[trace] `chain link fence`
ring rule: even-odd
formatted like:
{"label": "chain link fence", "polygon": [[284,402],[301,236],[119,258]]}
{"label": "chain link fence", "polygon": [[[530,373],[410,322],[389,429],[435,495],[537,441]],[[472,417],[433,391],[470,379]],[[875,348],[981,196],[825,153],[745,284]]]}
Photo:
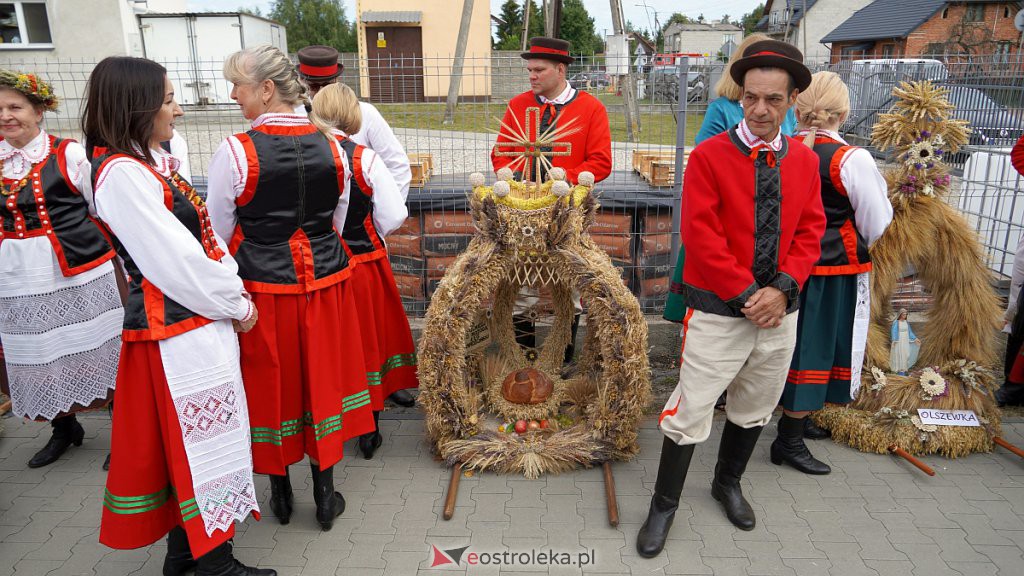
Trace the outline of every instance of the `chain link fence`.
{"label": "chain link fence", "polygon": [[[474,231],[466,210],[470,172],[491,173],[489,153],[508,100],[530,88],[524,62],[517,52],[494,52],[488,57],[466,57],[459,104],[448,114],[446,101],[453,59],[397,56],[360,63],[354,54],[342,55],[342,80],[381,111],[412,158],[415,183],[409,194],[410,221],[389,241],[397,283],[411,315],[421,315],[434,288]],[[597,186],[603,210],[592,234],[612,259],[648,314],[659,314],[663,308],[678,242],[679,185],[686,152],[691,148],[724,63],[701,58],[660,59],[657,66],[610,62],[602,55],[578,56],[567,72],[570,84],[597,97],[607,108],[612,136],[613,174]],[[950,159],[957,175],[949,201],[967,215],[982,239],[995,279],[1007,279],[1024,221],[1024,200],[1019,200],[1019,177],[1009,164],[1008,149],[1024,131],[1024,77],[1020,60],[1015,57],[968,58],[947,57],[911,60],[811,62],[812,70],[836,70],[849,85],[853,109],[842,131],[853,143],[870,147],[870,129],[879,114],[892,105],[891,90],[900,80],[930,79],[950,88],[957,116],[975,125],[970,148]],[[194,181],[202,190],[210,157],[226,136],[249,128],[229,96],[230,87],[222,78],[220,61],[163,61],[187,114],[177,122],[177,129],[187,140]],[[95,61],[27,61],[9,60],[3,66],[37,73],[52,83],[63,101],[60,111],[45,117],[45,128],[56,135],[78,138],[80,109],[87,79]]]}

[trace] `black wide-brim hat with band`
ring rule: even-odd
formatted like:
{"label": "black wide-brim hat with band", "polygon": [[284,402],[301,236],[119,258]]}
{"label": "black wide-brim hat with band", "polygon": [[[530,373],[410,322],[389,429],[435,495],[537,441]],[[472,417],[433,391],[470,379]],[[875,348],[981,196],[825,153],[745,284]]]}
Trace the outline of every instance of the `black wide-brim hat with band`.
{"label": "black wide-brim hat with band", "polygon": [[569,55],[570,43],[564,40],[546,37],[536,37],[531,38],[529,51],[521,53],[522,59],[545,59],[568,64],[574,61],[573,57]]}
{"label": "black wide-brim hat with band", "polygon": [[300,49],[297,54],[299,63],[298,70],[301,77],[308,82],[320,84],[329,83],[339,77],[345,67],[338,62],[339,52],[334,48],[321,45],[312,45]]}
{"label": "black wide-brim hat with band", "polygon": [[731,77],[739,86],[743,86],[745,74],[751,69],[767,67],[783,69],[793,78],[796,88],[801,92],[808,88],[811,83],[812,77],[810,70],[803,63],[803,56],[800,50],[790,44],[775,40],[765,40],[751,44],[744,52],[741,58],[732,64],[730,70]]}

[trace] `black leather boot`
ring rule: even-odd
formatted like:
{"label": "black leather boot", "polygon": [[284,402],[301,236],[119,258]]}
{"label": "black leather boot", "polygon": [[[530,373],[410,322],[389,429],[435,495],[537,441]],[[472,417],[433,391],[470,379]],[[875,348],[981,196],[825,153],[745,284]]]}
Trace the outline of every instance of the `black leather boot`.
{"label": "black leather boot", "polygon": [[84,438],[84,429],[77,421],[76,416],[73,414],[68,416],[57,418],[51,421],[52,431],[51,437],[47,443],[28,463],[28,467],[35,468],[45,466],[54,462],[72,445],[81,446]]}
{"label": "black leather boot", "polygon": [[318,464],[311,464],[312,476],[314,485],[313,494],[316,505],[316,517],[324,531],[329,531],[333,526],[333,520],[345,511],[345,501],[342,495],[334,490],[333,475],[333,467],[320,472]]}
{"label": "black leather boot", "polygon": [[163,567],[163,576],[178,576],[195,569],[197,564],[191,553],[186,533],[184,529],[180,526],[174,526],[167,535],[167,550]]}
{"label": "black leather boot", "polygon": [[831,437],[831,433],[830,430],[820,427],[813,422],[812,418],[808,417],[803,418],[804,422],[803,437],[807,439],[817,440]]}
{"label": "black leather boot", "polygon": [[1020,406],[1024,405],[1024,385],[1009,382],[1005,382],[995,393],[995,397],[999,407],[1012,406]]}
{"label": "black leather boot", "polygon": [[778,435],[771,445],[770,457],[772,464],[781,465],[784,461],[796,469],[807,474],[818,475],[830,474],[831,469],[828,465],[814,458],[804,442],[804,419],[794,418],[784,414],[780,419],[778,425]]}
{"label": "black leather boot", "polygon": [[573,322],[571,326],[571,334],[570,341],[566,348],[564,360],[564,364],[572,363],[575,353],[575,345],[581,318],[581,314],[575,314]]}
{"label": "black leather boot", "polygon": [[263,569],[246,566],[233,557],[231,543],[225,542],[199,558],[197,562],[196,576],[277,576],[276,570],[271,569]]}
{"label": "black leather boot", "polygon": [[638,534],[636,546],[638,552],[642,557],[651,558],[657,556],[663,549],[668,533],[673,521],[694,449],[693,444],[680,446],[666,436],[662,448],[657,480],[648,515]]}
{"label": "black leather boot", "polygon": [[403,407],[411,407],[415,406],[415,397],[405,389],[394,391],[389,397],[389,399],[396,404]]}
{"label": "black leather boot", "polygon": [[513,315],[513,324],[516,343],[525,348],[536,348],[536,330],[534,322],[525,316],[517,315]]}
{"label": "black leather boot", "polygon": [[756,519],[752,508],[743,496],[740,484],[741,479],[763,427],[745,429],[727,420],[722,437],[714,477],[712,481],[712,496],[723,505],[728,519],[738,528],[750,531],[755,527]]}
{"label": "black leather boot", "polygon": [[373,415],[375,423],[375,431],[360,436],[358,442],[358,446],[365,459],[372,459],[375,452],[382,444],[382,436],[379,431],[379,411],[374,411]]}
{"label": "black leather boot", "polygon": [[271,490],[270,507],[272,512],[278,519],[280,524],[285,525],[289,524],[293,506],[294,499],[288,469],[286,466],[284,475],[269,475]]}

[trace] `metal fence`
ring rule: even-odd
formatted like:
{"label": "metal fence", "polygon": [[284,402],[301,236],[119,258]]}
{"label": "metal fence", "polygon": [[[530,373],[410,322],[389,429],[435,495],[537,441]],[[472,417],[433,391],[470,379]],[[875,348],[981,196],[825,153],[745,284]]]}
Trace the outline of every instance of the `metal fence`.
{"label": "metal fence", "polygon": [[[509,99],[529,88],[524,62],[516,52],[496,52],[488,56],[466,58],[459,104],[447,122],[445,101],[452,69],[452,58],[401,57],[361,62],[353,55],[342,55],[343,81],[379,109],[415,161],[417,185],[410,191],[411,220],[392,244],[392,263],[410,314],[421,314],[436,284],[471,234],[463,202],[450,202],[469,193],[468,174],[474,171],[491,172],[489,153],[500,118]],[[662,310],[674,261],[672,251],[678,233],[678,188],[686,150],[691,148],[724,63],[698,59],[653,66],[611,62],[601,55],[579,56],[567,73],[571,84],[596,96],[607,108],[612,136],[613,173],[597,187],[604,207],[593,237],[605,248],[648,314],[658,314]],[[1008,165],[1008,148],[1024,131],[1024,80],[1020,61],[942,58],[927,62],[889,61],[812,62],[811,68],[839,71],[850,87],[853,110],[843,130],[854,143],[867,144],[876,115],[891,106],[891,89],[901,79],[931,79],[950,87],[958,115],[977,125],[969,151],[950,159],[964,178],[949,201],[967,214],[983,239],[991,267],[998,277],[1008,276],[1014,250],[1022,231],[1024,200],[1018,201],[1018,176]],[[202,187],[210,157],[225,137],[249,127],[227,95],[230,88],[222,78],[220,61],[163,62],[187,113],[176,125],[187,141],[194,179]],[[80,103],[94,61],[8,61],[0,65],[35,72],[52,82],[64,101],[59,113],[46,115],[46,129],[61,136],[79,137]],[[612,73],[624,68],[631,70],[630,84]],[[635,104],[629,109],[628,85],[633,86]]]}

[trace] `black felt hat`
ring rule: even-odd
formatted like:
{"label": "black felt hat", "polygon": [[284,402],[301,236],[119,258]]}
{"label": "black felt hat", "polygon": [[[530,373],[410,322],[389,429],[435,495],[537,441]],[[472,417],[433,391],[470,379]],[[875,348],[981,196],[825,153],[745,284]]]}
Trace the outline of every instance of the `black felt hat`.
{"label": "black felt hat", "polygon": [[741,58],[732,64],[730,70],[731,77],[738,85],[743,86],[746,72],[754,68],[769,67],[783,69],[793,78],[796,88],[802,92],[811,84],[811,72],[803,63],[803,56],[800,50],[790,44],[775,40],[766,40],[752,43],[744,52]]}
{"label": "black felt hat", "polygon": [[319,84],[328,83],[334,80],[342,73],[344,66],[338,63],[339,54],[337,50],[331,47],[320,45],[311,45],[298,50],[299,72],[300,76],[307,81],[314,82]]}
{"label": "black felt hat", "polygon": [[564,40],[546,37],[536,37],[531,38],[529,51],[521,53],[522,59],[545,59],[568,64],[572,63],[574,59],[569,55],[570,43]]}

